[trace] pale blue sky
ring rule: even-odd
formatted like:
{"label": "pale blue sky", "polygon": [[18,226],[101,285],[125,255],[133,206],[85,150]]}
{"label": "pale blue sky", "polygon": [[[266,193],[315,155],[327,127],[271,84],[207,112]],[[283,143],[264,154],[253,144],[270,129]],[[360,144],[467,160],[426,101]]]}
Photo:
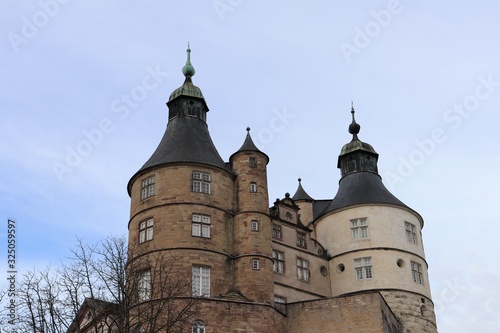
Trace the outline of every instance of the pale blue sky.
{"label": "pale blue sky", "polygon": [[[128,180],[152,154],[163,134],[167,120],[166,102],[171,92],[182,84],[187,42],[191,43],[194,83],[200,87],[209,106],[208,121],[211,136],[224,161],[242,145],[248,125],[255,142],[271,158],[268,167],[270,201],[296,191],[299,176],[306,191],[317,200],[335,196],[340,173],[336,167],[340,148],[352,138],[347,131],[352,100],[361,126],[360,139],[373,145],[379,154],[379,170],[387,187],[400,199],[422,215],[425,222],[423,236],[440,333],[494,332],[500,328],[498,236],[500,217],[500,5],[498,1],[260,1],[231,0],[181,1],[14,1],[0,0],[0,220],[0,253],[6,253],[6,224],[9,217],[18,221],[19,270],[60,264],[79,235],[90,243],[106,235],[126,233],[129,214]],[[5,281],[5,266],[0,264],[0,280]]]}

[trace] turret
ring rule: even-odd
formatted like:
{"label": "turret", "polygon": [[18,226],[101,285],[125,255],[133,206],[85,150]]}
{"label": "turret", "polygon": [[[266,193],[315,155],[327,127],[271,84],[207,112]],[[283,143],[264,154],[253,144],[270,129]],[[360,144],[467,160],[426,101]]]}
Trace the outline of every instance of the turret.
{"label": "turret", "polygon": [[[348,129],[353,139],[343,147],[338,159],[338,168],[342,171],[337,194],[314,222],[318,241],[325,246],[332,257],[329,270],[335,273],[331,286],[333,297],[363,291],[379,290],[397,316],[405,323],[405,332],[437,332],[430,290],[421,232],[423,221],[421,216],[390,193],[383,184],[377,168],[378,155],[372,146],[359,140],[358,136],[360,129],[354,118],[354,108],[351,107],[352,121]],[[404,307],[397,302],[405,302]]]}
{"label": "turret", "polygon": [[269,161],[268,156],[256,147],[250,135],[250,128],[247,128],[247,134],[243,144],[238,151],[231,155],[230,164],[236,174],[235,189],[234,236],[234,254],[235,258],[234,265],[234,274],[235,288],[250,301],[273,303],[273,267],[271,243],[272,227],[268,211],[268,202],[267,165]]}

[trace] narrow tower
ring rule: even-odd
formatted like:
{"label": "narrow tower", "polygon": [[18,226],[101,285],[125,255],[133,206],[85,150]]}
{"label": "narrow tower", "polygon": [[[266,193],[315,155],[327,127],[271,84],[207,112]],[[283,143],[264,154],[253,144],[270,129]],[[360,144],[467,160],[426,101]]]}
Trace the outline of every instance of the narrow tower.
{"label": "narrow tower", "polygon": [[349,132],[352,136],[352,141],[343,146],[338,159],[338,168],[342,171],[337,194],[315,222],[317,239],[325,246],[332,257],[330,261],[330,271],[335,273],[331,281],[332,296],[340,296],[363,291],[379,291],[401,322],[405,332],[425,333],[436,333],[436,325],[421,232],[423,225],[423,219],[417,212],[407,206],[389,192],[383,184],[377,170],[378,155],[371,145],[361,141],[358,137],[360,126],[355,120],[353,107],[351,108],[352,122],[349,126]]}

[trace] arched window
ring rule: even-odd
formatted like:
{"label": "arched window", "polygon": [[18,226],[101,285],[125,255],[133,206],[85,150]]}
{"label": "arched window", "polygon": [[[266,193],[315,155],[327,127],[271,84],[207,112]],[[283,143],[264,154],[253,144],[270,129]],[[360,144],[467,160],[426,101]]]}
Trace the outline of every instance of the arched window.
{"label": "arched window", "polygon": [[290,221],[292,220],[292,214],[290,212],[286,212],[285,216],[285,220]]}
{"label": "arched window", "polygon": [[192,327],[192,333],[205,333],[205,327],[204,323],[200,321],[195,321]]}

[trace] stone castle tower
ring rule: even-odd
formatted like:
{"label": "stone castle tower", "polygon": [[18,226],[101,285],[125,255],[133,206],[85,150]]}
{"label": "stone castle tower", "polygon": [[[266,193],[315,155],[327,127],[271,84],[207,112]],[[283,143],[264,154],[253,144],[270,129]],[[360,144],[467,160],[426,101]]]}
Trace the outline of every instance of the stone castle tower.
{"label": "stone castle tower", "polygon": [[[249,127],[241,147],[224,162],[211,140],[207,123],[209,109],[201,91],[191,80],[195,73],[188,48],[187,61],[182,70],[185,80],[181,87],[173,91],[168,100],[168,123],[164,136],[148,161],[133,175],[128,184],[131,206],[129,226],[129,247],[135,249],[132,260],[154,253],[176,256],[175,270],[187,278],[191,286],[190,291],[179,302],[195,296],[200,301],[192,325],[192,333],[229,332],[299,333],[320,331],[331,332],[437,332],[421,235],[423,220],[420,215],[393,196],[383,185],[377,170],[378,155],[372,146],[357,139],[361,127],[355,121],[353,108],[349,131],[354,138],[342,148],[338,161],[341,176],[338,192],[333,199],[317,200],[307,194],[300,181],[296,193],[277,200],[269,207],[267,172],[268,156],[257,148],[252,140]],[[139,275],[138,305],[154,301],[151,297],[155,288],[161,288],[154,280],[154,263],[147,262],[128,275]]]}

